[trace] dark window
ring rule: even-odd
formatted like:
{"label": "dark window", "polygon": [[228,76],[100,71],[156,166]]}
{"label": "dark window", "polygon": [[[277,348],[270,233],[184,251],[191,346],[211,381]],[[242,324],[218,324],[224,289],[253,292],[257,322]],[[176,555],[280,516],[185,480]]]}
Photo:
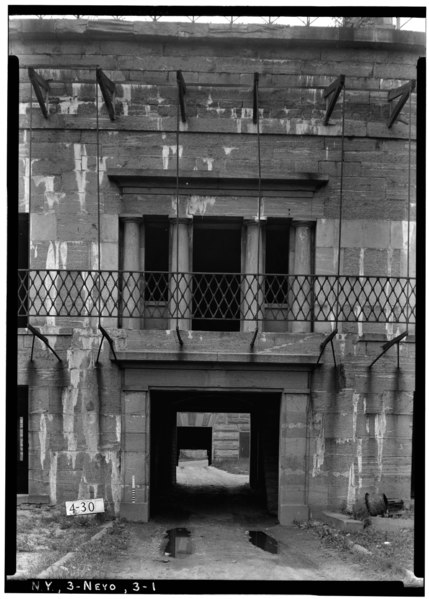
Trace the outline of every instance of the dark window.
{"label": "dark window", "polygon": [[249,457],[250,455],[250,432],[246,432],[240,431],[239,436],[239,457],[242,458]]}
{"label": "dark window", "polygon": [[177,464],[179,463],[180,451],[182,449],[199,450],[207,450],[208,462],[210,466],[212,462],[212,427],[194,426],[189,426],[185,427],[177,426]]}
{"label": "dark window", "polygon": [[168,281],[169,259],[169,222],[167,217],[161,217],[152,219],[145,220],[145,297],[145,301],[164,302],[168,301]]}
{"label": "dark window", "polygon": [[28,386],[17,386],[17,424],[16,422],[17,429],[17,492],[20,494],[24,494],[28,493]]}
{"label": "dark window", "polygon": [[18,246],[17,250],[18,274],[18,308],[17,327],[26,327],[28,320],[28,272],[26,272],[29,267],[28,259],[29,249],[29,215],[26,213],[20,213],[18,216]]}
{"label": "dark window", "polygon": [[272,304],[287,304],[287,299],[288,282],[286,276],[288,272],[289,262],[289,221],[277,222],[271,222],[268,220],[266,228],[266,250],[265,261],[266,285],[265,302]]}
{"label": "dark window", "polygon": [[241,221],[224,221],[194,218],[193,239],[193,311],[192,329],[197,330],[238,331],[240,327],[240,278],[239,274],[241,270]]}

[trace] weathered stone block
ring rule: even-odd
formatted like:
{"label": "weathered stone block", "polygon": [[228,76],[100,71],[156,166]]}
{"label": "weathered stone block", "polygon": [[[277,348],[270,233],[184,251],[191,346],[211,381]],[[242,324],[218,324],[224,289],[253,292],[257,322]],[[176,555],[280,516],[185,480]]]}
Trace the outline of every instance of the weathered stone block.
{"label": "weathered stone block", "polygon": [[[323,219],[318,219],[316,229],[316,246],[319,251],[319,248],[332,248],[338,246],[338,219],[329,219],[321,218]],[[318,250],[315,257],[318,257]]]}
{"label": "weathered stone block", "polygon": [[147,424],[145,415],[126,414],[124,418],[123,427],[124,425],[124,433],[126,434],[131,433],[135,433],[146,432]]}
{"label": "weathered stone block", "polygon": [[145,433],[125,433],[123,436],[123,447],[125,451],[137,452],[141,452],[145,450],[146,444],[146,437]]}
{"label": "weathered stone block", "polygon": [[325,421],[325,438],[336,438],[347,439],[353,437],[353,423],[352,414],[338,413],[331,413],[326,415]]}
{"label": "weathered stone block", "polygon": [[286,503],[304,503],[304,496],[305,482],[303,476],[301,480],[299,477],[295,477],[295,479],[292,478],[289,482],[285,479],[280,479],[279,494],[279,504]]}
{"label": "weathered stone block", "polygon": [[36,242],[39,241],[51,241],[57,239],[57,218],[55,214],[33,214],[31,215],[30,230],[30,235],[32,240]]}
{"label": "weathered stone block", "polygon": [[342,224],[342,246],[350,248],[357,248],[366,247],[363,241],[364,233],[364,228],[367,221],[359,220],[356,219],[352,220],[344,220]]}
{"label": "weathered stone block", "polygon": [[123,395],[123,402],[125,413],[132,414],[140,414],[145,415],[147,408],[146,401],[147,403],[147,392],[125,392]]}
{"label": "weathered stone block", "polygon": [[148,482],[149,475],[148,456],[143,452],[134,452],[128,451],[124,454],[125,474],[125,485],[132,485],[132,477],[135,476],[135,485],[141,485]]}
{"label": "weathered stone block", "polygon": [[306,438],[293,438],[289,437],[282,441],[282,455],[280,457],[280,471],[285,470],[301,470],[305,469],[306,451],[306,445],[307,441]]}
{"label": "weathered stone block", "polygon": [[101,242],[110,242],[117,243],[119,235],[119,225],[118,216],[115,214],[101,214]]}
{"label": "weathered stone block", "polygon": [[29,390],[29,413],[36,413],[47,412],[49,408],[50,396],[50,391],[49,387],[36,387]]}
{"label": "weathered stone block", "polygon": [[120,509],[120,517],[130,521],[144,522],[148,522],[149,518],[149,507],[148,503],[141,503],[121,502]]}
{"label": "weathered stone block", "polygon": [[304,521],[308,520],[309,516],[309,510],[308,506],[303,503],[292,504],[286,503],[280,503],[279,506],[278,518],[281,525],[290,526],[295,522]]}
{"label": "weathered stone block", "polygon": [[107,270],[117,270],[119,266],[118,245],[116,241],[116,243],[112,243],[103,242],[101,245],[101,265],[102,269]]}

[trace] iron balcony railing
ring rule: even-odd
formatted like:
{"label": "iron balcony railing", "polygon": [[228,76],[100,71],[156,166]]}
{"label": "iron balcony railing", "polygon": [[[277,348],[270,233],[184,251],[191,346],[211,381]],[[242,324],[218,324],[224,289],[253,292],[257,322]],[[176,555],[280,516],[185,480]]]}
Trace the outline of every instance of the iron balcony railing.
{"label": "iron balcony railing", "polygon": [[415,323],[415,278],[379,276],[248,274],[220,273],[180,273],[67,270],[18,270],[18,317],[81,317],[113,317],[118,319],[141,318],[160,322],[164,319],[203,321],[277,321]]}

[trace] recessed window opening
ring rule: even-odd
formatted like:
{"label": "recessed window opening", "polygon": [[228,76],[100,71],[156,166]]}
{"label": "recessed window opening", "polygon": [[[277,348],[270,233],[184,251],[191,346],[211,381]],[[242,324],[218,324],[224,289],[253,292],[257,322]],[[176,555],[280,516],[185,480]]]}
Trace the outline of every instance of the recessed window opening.
{"label": "recessed window opening", "polygon": [[145,302],[168,302],[168,280],[169,258],[169,223],[167,217],[155,217],[152,219],[145,219],[144,245],[145,261]]}
{"label": "recessed window opening", "polygon": [[193,233],[193,273],[193,316],[192,329],[197,330],[236,331],[240,330],[240,278],[239,274],[241,270],[241,222],[234,220],[213,220],[194,217]]}
{"label": "recessed window opening", "polygon": [[265,301],[268,304],[287,304],[288,281],[286,276],[289,271],[289,241],[290,221],[273,222],[269,219],[266,226],[265,257],[265,268],[266,278]]}

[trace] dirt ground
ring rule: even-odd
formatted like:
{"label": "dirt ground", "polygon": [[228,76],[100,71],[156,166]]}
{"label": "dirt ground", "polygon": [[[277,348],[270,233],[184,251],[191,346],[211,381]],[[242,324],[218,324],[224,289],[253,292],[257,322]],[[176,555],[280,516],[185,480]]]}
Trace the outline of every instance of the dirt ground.
{"label": "dirt ground", "polygon": [[76,550],[99,530],[105,519],[104,517],[91,516],[74,518],[65,516],[65,511],[58,507],[25,505],[18,506],[17,515],[17,536],[16,540],[17,562],[16,578],[32,578],[69,552]]}
{"label": "dirt ground", "polygon": [[[119,522],[115,524],[101,540],[88,544],[78,552],[78,558],[63,566],[58,578],[71,578],[179,580],[350,581],[380,581],[401,580],[401,573],[366,555],[357,555],[348,550],[343,534],[334,533],[320,523],[303,524],[287,527],[278,525],[276,518],[268,514],[259,498],[249,489],[247,474],[235,474],[210,466],[205,462],[181,462],[177,470],[177,484],[173,492],[158,501],[159,508],[148,523]],[[67,517],[57,508],[18,509],[17,577],[34,577],[66,553],[78,548],[101,528],[103,518],[93,516]],[[408,567],[412,560],[412,532],[399,531],[392,537],[374,535],[366,530],[360,533],[359,543],[373,549],[384,544],[392,551],[402,552],[408,561],[404,566]],[[251,543],[256,534],[259,545]]]}

